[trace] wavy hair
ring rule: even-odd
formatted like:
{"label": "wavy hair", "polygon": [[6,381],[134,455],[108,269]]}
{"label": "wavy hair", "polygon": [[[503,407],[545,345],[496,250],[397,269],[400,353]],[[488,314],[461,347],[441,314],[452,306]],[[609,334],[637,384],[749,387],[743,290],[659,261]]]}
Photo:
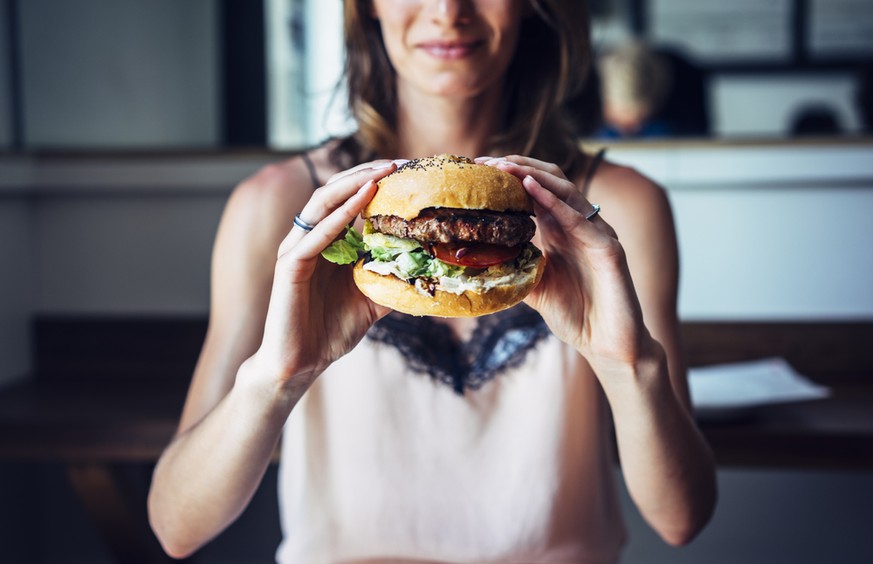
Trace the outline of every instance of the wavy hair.
{"label": "wavy hair", "polygon": [[[569,174],[580,165],[581,157],[571,122],[565,115],[564,107],[567,100],[582,89],[591,66],[590,25],[586,3],[582,0],[528,0],[532,9],[522,22],[515,54],[506,72],[500,127],[491,141],[494,149],[504,153],[518,153],[556,163]],[[342,168],[373,158],[395,156],[397,151],[396,122],[396,75],[385,48],[378,20],[371,16],[371,0],[344,0],[345,73],[348,87],[348,107],[357,122],[358,130],[335,147],[332,158]]]}

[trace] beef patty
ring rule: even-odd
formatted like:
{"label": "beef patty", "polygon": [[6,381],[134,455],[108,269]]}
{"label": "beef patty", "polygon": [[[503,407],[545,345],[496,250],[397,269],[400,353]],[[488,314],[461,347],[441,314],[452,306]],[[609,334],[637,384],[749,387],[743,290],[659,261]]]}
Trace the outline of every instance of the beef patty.
{"label": "beef patty", "polygon": [[422,211],[418,217],[408,221],[396,216],[386,215],[377,215],[369,218],[373,227],[378,231],[398,237],[414,239],[424,243],[470,243],[474,242],[513,246],[530,241],[535,231],[535,223],[528,214],[516,212],[501,212],[447,208],[429,208]]}

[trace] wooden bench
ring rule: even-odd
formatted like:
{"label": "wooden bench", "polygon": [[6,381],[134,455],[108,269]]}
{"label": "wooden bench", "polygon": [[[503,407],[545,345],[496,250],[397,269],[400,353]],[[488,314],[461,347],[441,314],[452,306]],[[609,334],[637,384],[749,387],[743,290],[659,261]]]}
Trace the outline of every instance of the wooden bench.
{"label": "wooden bench", "polygon": [[[71,483],[119,562],[157,562],[165,559],[149,529],[141,506],[134,511],[113,470],[117,464],[153,464],[173,436],[191,374],[207,327],[205,319],[89,319],[44,317],[34,320],[35,372],[28,379],[0,391],[0,459],[65,463]],[[810,402],[766,407],[745,418],[702,425],[721,467],[873,470],[873,322],[820,322],[798,323],[730,322],[708,323],[685,323],[682,328],[690,366],[695,366],[781,356],[802,374],[833,389],[831,398]]]}

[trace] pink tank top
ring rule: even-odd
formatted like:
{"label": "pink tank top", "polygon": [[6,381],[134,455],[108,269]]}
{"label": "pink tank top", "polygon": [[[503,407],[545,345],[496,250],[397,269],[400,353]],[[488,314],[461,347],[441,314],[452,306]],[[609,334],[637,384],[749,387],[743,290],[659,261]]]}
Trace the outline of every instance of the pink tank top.
{"label": "pink tank top", "polygon": [[295,408],[284,429],[279,477],[279,500],[283,538],[277,554],[278,563],[449,562],[530,562],[615,563],[626,538],[615,488],[615,457],[608,406],[597,381],[582,358],[538,325],[512,323],[533,311],[515,307],[497,324],[486,321],[465,350],[445,352],[438,336],[403,326],[407,322],[435,329],[437,323],[390,315],[360,345],[325,371]]}

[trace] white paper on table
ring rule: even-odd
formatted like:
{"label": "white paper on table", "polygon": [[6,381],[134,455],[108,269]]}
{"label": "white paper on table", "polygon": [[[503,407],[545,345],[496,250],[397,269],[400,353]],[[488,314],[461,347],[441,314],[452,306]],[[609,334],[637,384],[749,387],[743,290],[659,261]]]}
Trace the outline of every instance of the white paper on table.
{"label": "white paper on table", "polygon": [[825,398],[831,394],[829,388],[814,383],[798,373],[782,358],[770,358],[754,361],[699,367],[689,369],[689,384],[693,406],[697,415],[713,415],[765,405]]}

